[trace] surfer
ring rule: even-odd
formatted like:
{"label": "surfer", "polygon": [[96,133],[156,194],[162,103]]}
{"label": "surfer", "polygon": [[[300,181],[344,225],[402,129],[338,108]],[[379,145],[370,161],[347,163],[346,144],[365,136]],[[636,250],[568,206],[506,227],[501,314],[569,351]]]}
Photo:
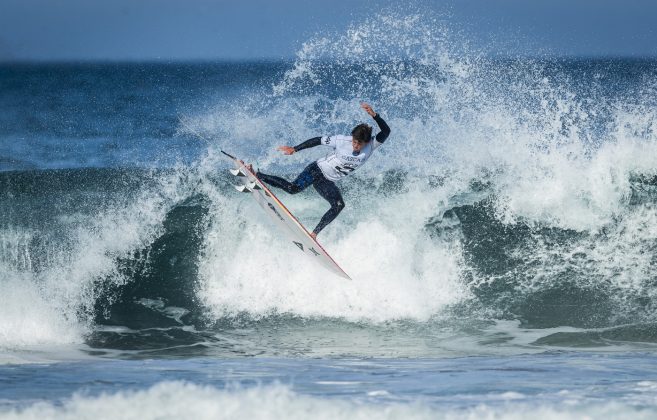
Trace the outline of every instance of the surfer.
{"label": "surfer", "polygon": [[299,193],[312,184],[320,196],[327,200],[331,207],[323,216],[311,234],[314,239],[319,232],[332,222],[345,207],[345,203],[335,182],[348,175],[365,163],[371,155],[386,139],[390,133],[390,128],[382,118],[366,103],[361,103],[361,107],[375,120],[380,130],[376,136],[372,136],[372,127],[366,124],[359,124],[351,132],[350,136],[336,135],[311,138],[296,146],[281,146],[277,148],[286,155],[291,155],[305,149],[321,145],[332,147],[334,151],[330,154],[310,164],[291,182],[279,177],[262,173],[258,171],[256,175],[262,181],[272,186],[282,189],[291,194]]}

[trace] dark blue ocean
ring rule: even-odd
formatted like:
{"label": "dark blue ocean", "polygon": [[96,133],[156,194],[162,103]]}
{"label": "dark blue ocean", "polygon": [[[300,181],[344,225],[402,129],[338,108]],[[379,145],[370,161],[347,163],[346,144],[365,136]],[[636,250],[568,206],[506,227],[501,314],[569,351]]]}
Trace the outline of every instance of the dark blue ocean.
{"label": "dark blue ocean", "polygon": [[[657,418],[657,59],[491,57],[475,52],[435,22],[416,17],[394,20],[381,15],[366,29],[308,39],[293,60],[276,62],[168,63],[0,63],[0,418],[528,418]],[[359,108],[360,100],[369,102],[389,123],[393,134],[362,168],[338,184],[348,206],[318,239],[354,280],[338,278],[306,258],[271,225],[250,196],[236,192],[222,148],[266,171],[292,179],[305,165],[328,152],[320,146],[285,157],[275,149],[320,135],[347,134],[357,123],[373,121]],[[328,206],[311,188],[298,195],[278,195],[306,226],[314,226]]]}

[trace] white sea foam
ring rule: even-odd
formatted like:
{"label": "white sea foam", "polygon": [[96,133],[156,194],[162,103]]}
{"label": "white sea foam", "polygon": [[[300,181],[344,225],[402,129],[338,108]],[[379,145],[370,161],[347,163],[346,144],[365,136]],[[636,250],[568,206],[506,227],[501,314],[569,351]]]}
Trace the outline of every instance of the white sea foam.
{"label": "white sea foam", "polygon": [[244,389],[220,390],[216,388],[180,382],[163,382],[143,391],[124,391],[92,397],[78,394],[60,405],[48,403],[36,403],[26,408],[0,411],[0,418],[21,420],[49,418],[68,419],[90,418],[97,419],[177,419],[184,418],[207,419],[305,419],[311,417],[315,419],[471,419],[560,419],[604,418],[615,419],[652,419],[656,414],[654,407],[634,406],[626,403],[584,402],[573,399],[555,406],[527,403],[520,393],[503,393],[489,398],[491,402],[498,400],[495,404],[479,404],[469,408],[447,408],[420,402],[406,403],[381,403],[367,398],[376,399],[379,395],[367,397],[363,396],[364,401],[330,398],[320,398],[298,394],[286,386],[276,385]]}
{"label": "white sea foam", "polygon": [[41,344],[65,344],[79,341],[81,329],[75,318],[71,319],[62,314],[56,303],[49,301],[38,285],[32,282],[29,276],[14,272],[0,271],[0,276],[6,279],[0,283],[0,348],[16,348]]}
{"label": "white sea foam", "polygon": [[[376,211],[359,214],[363,209],[356,208],[351,215],[345,215],[346,224],[333,230],[333,225],[322,233],[322,242],[354,280],[350,281],[340,279],[303,257],[293,245],[282,239],[275,227],[269,225],[249,199],[240,203],[241,212],[230,214],[227,220],[224,210],[211,228],[214,234],[209,234],[201,269],[204,285],[203,294],[206,302],[219,316],[244,312],[259,315],[274,313],[289,313],[305,316],[343,317],[347,319],[381,321],[404,318],[426,320],[447,305],[460,301],[468,294],[459,281],[459,253],[454,251],[449,244],[438,243],[428,237],[422,228],[424,221],[433,212],[432,205],[419,205],[411,212],[401,211],[408,200],[419,201],[420,191],[411,191],[404,195],[391,198],[384,204],[380,203]],[[309,209],[296,197],[287,201],[293,209]],[[298,213],[303,220],[319,219],[317,209],[311,210],[312,219],[303,210]]]}

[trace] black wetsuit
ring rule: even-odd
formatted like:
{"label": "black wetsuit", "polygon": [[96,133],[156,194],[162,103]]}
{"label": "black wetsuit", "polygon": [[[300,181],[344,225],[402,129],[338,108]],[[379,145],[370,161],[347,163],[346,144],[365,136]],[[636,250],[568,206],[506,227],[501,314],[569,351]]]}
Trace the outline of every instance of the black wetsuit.
{"label": "black wetsuit", "polygon": [[[295,194],[302,191],[312,184],[316,190],[322,197],[328,201],[331,206],[329,210],[325,213],[318,224],[313,231],[316,234],[333,221],[344,208],[345,204],[339,190],[333,181],[326,178],[316,161],[306,167],[297,177],[292,183],[280,177],[265,174],[261,172],[257,173],[258,178],[269,185],[282,189],[291,194]],[[374,118],[381,131],[372,139],[380,144],[382,144],[390,134],[390,129],[384,120],[377,114]],[[294,147],[294,151],[298,151],[317,146],[322,144],[322,137],[314,137]]]}

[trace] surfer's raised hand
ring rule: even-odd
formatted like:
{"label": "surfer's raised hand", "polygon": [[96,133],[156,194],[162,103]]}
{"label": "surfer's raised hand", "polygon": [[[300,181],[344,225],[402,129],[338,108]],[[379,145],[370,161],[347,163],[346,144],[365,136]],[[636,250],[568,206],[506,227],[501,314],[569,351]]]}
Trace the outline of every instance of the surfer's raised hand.
{"label": "surfer's raised hand", "polygon": [[360,105],[371,117],[375,117],[376,115],[376,113],[368,103],[364,102],[363,101]]}
{"label": "surfer's raised hand", "polygon": [[296,150],[295,151],[294,147],[286,146],[281,146],[277,149],[281,151],[286,155],[290,155],[294,154]]}

